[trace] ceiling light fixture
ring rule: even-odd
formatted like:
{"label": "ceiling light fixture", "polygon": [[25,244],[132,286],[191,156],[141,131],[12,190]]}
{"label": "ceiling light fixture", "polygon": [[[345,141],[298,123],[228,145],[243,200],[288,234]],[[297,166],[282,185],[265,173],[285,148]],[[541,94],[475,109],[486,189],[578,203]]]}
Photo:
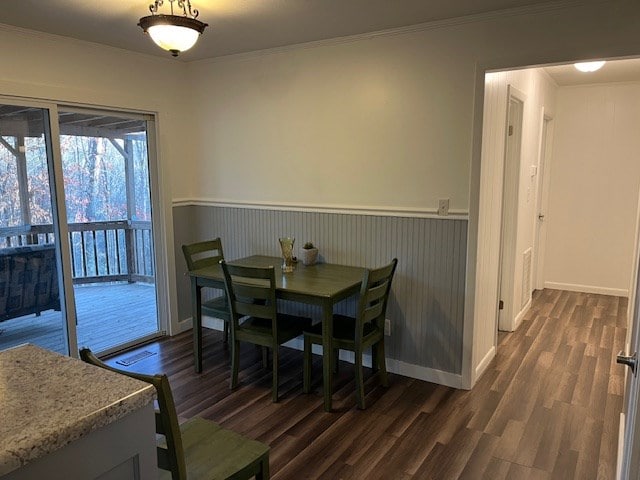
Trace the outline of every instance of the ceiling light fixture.
{"label": "ceiling light fixture", "polygon": [[603,61],[594,61],[590,62],[575,63],[574,66],[577,70],[587,73],[594,72],[600,69],[607,62]]}
{"label": "ceiling light fixture", "polygon": [[[141,18],[138,24],[144,32],[149,34],[154,42],[161,48],[170,52],[174,57],[183,52],[191,48],[196,42],[199,36],[208,25],[196,19],[199,14],[198,10],[192,8],[190,0],[168,0],[170,7],[170,14],[159,14],[158,10],[163,4],[165,0],[154,0],[156,1],[148,7],[152,14]],[[177,3],[177,9],[182,10],[182,15],[174,15],[174,3]]]}

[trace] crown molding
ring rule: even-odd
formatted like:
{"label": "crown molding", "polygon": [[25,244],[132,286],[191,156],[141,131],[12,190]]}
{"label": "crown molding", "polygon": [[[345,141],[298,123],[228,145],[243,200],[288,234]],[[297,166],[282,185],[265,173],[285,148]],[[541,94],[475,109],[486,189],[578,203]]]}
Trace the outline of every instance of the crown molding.
{"label": "crown molding", "polygon": [[437,208],[394,207],[376,206],[335,205],[306,204],[282,202],[251,202],[210,199],[173,199],[172,207],[199,206],[247,209],[289,211],[312,213],[326,213],[373,216],[388,216],[410,218],[427,218],[445,220],[468,220],[468,210],[450,209],[448,215],[444,216],[438,215]]}
{"label": "crown molding", "polygon": [[[0,32],[8,32],[14,34],[37,39],[43,41],[58,42],[73,46],[98,48],[102,49],[123,55],[129,55],[138,58],[144,58],[148,60],[154,60],[159,62],[177,64],[174,58],[166,58],[156,55],[149,54],[101,43],[89,41],[61,35],[29,29],[12,25],[0,23]],[[182,65],[188,63],[183,61],[179,63]]]}

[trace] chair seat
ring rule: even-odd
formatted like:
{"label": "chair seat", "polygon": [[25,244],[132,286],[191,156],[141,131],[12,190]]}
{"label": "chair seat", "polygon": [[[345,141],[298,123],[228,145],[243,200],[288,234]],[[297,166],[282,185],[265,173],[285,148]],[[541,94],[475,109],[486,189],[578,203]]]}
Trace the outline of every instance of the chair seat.
{"label": "chair seat", "polygon": [[[356,322],[355,318],[338,314],[333,314],[333,338],[350,342],[355,342],[355,334]],[[322,323],[318,323],[305,330],[305,335],[309,335],[315,343],[322,343]],[[364,326],[364,336],[365,338],[374,333],[376,333],[376,327],[371,323],[366,323]]]}
{"label": "chair seat", "polygon": [[[300,335],[311,326],[311,319],[309,318],[277,313],[278,331],[278,336],[277,343],[283,343]],[[253,317],[249,317],[240,324],[239,331],[245,331],[252,332],[268,336],[272,336],[272,320]]]}
{"label": "chair seat", "polygon": [[[250,478],[260,471],[261,462],[268,458],[269,446],[236,433],[222,428],[214,422],[196,416],[180,426],[188,477],[189,480],[213,480],[234,478]],[[162,479],[171,479],[171,472],[160,470]]]}

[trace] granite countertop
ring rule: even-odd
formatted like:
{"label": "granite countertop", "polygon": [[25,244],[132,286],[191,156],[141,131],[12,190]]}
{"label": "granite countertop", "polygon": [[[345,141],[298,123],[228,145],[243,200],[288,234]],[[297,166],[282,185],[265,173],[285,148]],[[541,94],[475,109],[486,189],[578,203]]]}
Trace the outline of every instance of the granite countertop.
{"label": "granite countertop", "polygon": [[54,451],[149,404],[155,397],[155,388],[151,385],[32,345],[23,345],[0,352],[0,477],[38,458]]}

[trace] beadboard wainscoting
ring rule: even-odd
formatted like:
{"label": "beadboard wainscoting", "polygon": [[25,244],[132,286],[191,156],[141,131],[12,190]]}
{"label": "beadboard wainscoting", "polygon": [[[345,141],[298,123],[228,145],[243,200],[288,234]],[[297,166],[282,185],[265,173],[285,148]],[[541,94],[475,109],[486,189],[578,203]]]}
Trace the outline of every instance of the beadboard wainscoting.
{"label": "beadboard wainscoting", "polygon": [[[406,375],[447,384],[457,384],[462,368],[465,269],[466,265],[467,219],[367,215],[355,213],[328,213],[219,206],[186,205],[174,207],[174,223],[180,319],[191,319],[189,283],[180,245],[219,236],[222,240],[225,258],[232,259],[254,254],[280,256],[278,237],[289,236],[296,238],[295,252],[307,241],[312,241],[319,249],[321,262],[372,267],[382,266],[396,256],[399,261],[393,284],[387,315],[391,322],[391,334],[387,339],[387,353],[390,369]],[[283,307],[289,312],[307,315],[319,321],[320,311],[312,307],[287,302]],[[336,311],[353,315],[356,303],[354,298],[338,304]],[[306,268],[300,263],[297,268]]]}

